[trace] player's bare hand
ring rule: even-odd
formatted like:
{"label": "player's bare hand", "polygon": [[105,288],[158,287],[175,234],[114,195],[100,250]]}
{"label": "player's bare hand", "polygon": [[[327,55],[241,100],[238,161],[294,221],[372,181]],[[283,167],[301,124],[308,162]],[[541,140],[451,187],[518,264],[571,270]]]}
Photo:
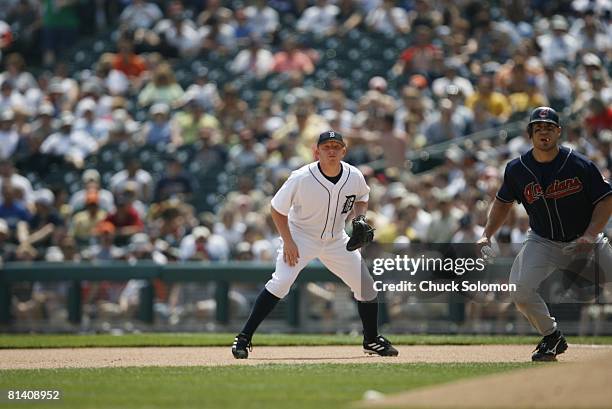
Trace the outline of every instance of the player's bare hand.
{"label": "player's bare hand", "polygon": [[491,246],[491,243],[489,238],[485,236],[483,236],[476,242],[477,248],[478,251],[480,252],[483,247],[486,246]]}
{"label": "player's bare hand", "polygon": [[497,255],[496,251],[491,247],[491,242],[489,238],[484,236],[476,242],[477,248],[478,251],[484,260],[488,263],[493,263],[495,258]]}
{"label": "player's bare hand", "polygon": [[585,254],[590,253],[596,240],[596,237],[585,234],[569,244],[563,248],[563,254],[567,255],[578,254]]}
{"label": "player's bare hand", "polygon": [[283,258],[285,262],[292,267],[296,265],[299,259],[299,252],[297,246],[293,240],[284,241],[283,252]]}

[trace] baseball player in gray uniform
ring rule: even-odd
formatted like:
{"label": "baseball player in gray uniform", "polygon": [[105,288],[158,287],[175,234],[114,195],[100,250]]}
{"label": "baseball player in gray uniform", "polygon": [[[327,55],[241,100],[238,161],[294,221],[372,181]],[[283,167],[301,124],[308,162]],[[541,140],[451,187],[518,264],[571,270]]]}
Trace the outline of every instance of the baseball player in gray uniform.
{"label": "baseball player in gray uniform", "polygon": [[275,271],[256,300],[250,315],[242,330],[235,338],[232,348],[232,355],[238,359],[246,359],[251,348],[251,339],[258,326],[282,298],[286,296],[301,270],[312,260],[317,258],[331,271],[350,287],[358,304],[358,310],[363,326],[363,348],[365,353],[383,356],[397,356],[398,352],[387,339],[378,334],[377,318],[378,312],[377,293],[373,286],[373,280],[358,250],[350,251],[346,249],[350,239],[345,230],[346,219],[351,214],[355,214],[357,219],[363,219],[367,209],[369,189],[361,172],[356,168],[342,161],[347,151],[342,135],[332,130],[320,134],[315,152],[319,160],[294,171],[272,199],[272,218],[283,242],[277,257]]}
{"label": "baseball player in gray uniform", "polygon": [[507,164],[502,185],[497,194],[490,212],[483,236],[478,242],[483,248],[483,256],[490,252],[490,239],[503,224],[515,201],[522,203],[529,216],[530,228],[525,241],[512,266],[509,282],[518,285],[513,297],[516,307],[543,337],[532,355],[532,361],[552,361],[567,349],[567,343],[554,318],[550,314],[546,304],[538,292],[539,286],[554,270],[568,268],[576,258],[597,257],[598,273],[603,273],[602,283],[611,282],[612,248],[602,233],[610,218],[612,211],[612,188],[590,160],[569,148],[560,146],[561,128],[557,113],[551,107],[538,107],[532,113],[527,130],[533,146],[531,150]]}

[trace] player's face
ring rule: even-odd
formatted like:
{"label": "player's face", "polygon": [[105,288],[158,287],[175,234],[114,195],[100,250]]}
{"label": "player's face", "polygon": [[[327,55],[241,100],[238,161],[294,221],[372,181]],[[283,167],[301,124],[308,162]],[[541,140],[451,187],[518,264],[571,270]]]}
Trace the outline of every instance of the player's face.
{"label": "player's face", "polygon": [[346,147],[342,144],[338,142],[334,141],[328,141],[321,144],[317,147],[317,151],[320,161],[324,163],[339,163],[344,157],[346,153]]}
{"label": "player's face", "polygon": [[560,138],[561,128],[552,123],[542,122],[537,122],[532,125],[532,140],[534,148],[544,151],[549,151],[555,149]]}

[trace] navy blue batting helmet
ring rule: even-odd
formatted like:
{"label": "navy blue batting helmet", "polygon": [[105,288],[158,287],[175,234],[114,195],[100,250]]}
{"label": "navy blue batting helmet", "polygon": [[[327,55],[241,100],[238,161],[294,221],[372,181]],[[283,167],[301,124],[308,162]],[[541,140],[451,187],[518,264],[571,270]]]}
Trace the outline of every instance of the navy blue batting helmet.
{"label": "navy blue batting helmet", "polygon": [[528,130],[531,130],[532,124],[539,122],[545,122],[554,124],[558,127],[560,127],[559,118],[558,114],[553,108],[547,107],[538,107],[533,110],[530,116],[530,120],[528,126]]}

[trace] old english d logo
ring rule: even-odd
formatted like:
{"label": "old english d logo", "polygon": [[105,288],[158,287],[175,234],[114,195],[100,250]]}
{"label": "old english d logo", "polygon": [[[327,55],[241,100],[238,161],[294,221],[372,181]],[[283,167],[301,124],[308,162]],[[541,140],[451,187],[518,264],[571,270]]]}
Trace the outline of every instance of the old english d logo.
{"label": "old english d logo", "polygon": [[350,212],[352,209],[353,208],[356,197],[355,195],[347,195],[349,196],[344,196],[346,197],[346,201],[344,203],[341,214],[344,214]]}

